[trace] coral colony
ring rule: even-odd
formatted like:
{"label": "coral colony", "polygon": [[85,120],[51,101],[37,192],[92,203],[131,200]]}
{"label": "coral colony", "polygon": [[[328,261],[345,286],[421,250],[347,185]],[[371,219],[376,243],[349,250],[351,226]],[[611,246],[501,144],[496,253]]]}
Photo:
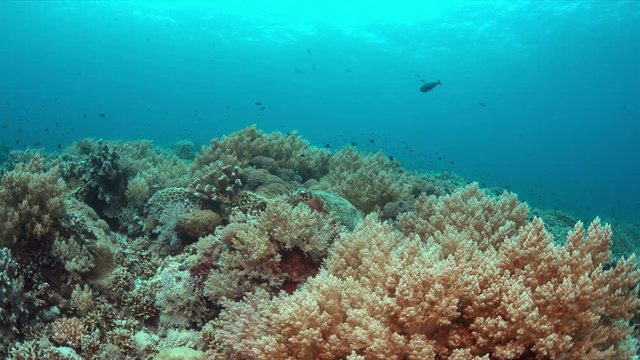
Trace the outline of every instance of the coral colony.
{"label": "coral colony", "polygon": [[362,153],[350,146],[338,151],[314,147],[297,134],[265,133],[253,127],[214,140],[199,152],[191,142],[181,142],[171,149],[161,149],[146,141],[133,142],[81,140],[58,154],[26,151],[12,153],[0,176],[0,357],[13,360],[58,359],[612,359],[632,359],[636,352],[635,316],[639,311],[638,286],[640,274],[630,249],[611,255],[612,229],[597,218],[589,224],[573,221],[569,216],[532,209],[507,190],[483,188],[451,173],[423,174],[406,171],[397,161],[380,153]]}

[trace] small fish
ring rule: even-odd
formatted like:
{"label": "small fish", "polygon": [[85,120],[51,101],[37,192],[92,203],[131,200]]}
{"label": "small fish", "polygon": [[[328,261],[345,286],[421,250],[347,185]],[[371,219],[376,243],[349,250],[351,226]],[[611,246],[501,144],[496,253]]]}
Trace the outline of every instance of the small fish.
{"label": "small fish", "polygon": [[34,144],[35,146],[39,146],[42,144],[39,142],[35,142]]}
{"label": "small fish", "polygon": [[479,102],[478,105],[482,107],[486,107],[486,104],[485,103]]}
{"label": "small fish", "polygon": [[262,111],[265,110],[265,106],[262,106],[260,110]]}
{"label": "small fish", "polygon": [[441,83],[439,79],[438,81],[434,82],[429,82],[422,85],[419,89],[419,91],[425,93],[430,91],[436,87],[436,86],[441,85]]}
{"label": "small fish", "polygon": [[263,104],[260,102],[255,102],[256,107],[257,106],[261,106]]}
{"label": "small fish", "polygon": [[348,68],[343,70],[346,72],[349,73],[353,72],[352,71],[352,70]]}
{"label": "small fish", "polygon": [[7,124],[3,124],[1,127],[4,129],[8,128],[8,125]]}
{"label": "small fish", "polygon": [[442,161],[442,157],[440,155],[438,158],[438,161]]}
{"label": "small fish", "polygon": [[375,139],[370,139],[369,142],[373,144],[375,144]]}
{"label": "small fish", "polygon": [[62,147],[61,143],[60,145],[59,143],[57,146],[58,149],[61,149]]}
{"label": "small fish", "polygon": [[83,118],[87,118],[87,115],[85,114],[83,114]]}
{"label": "small fish", "polygon": [[389,160],[394,161],[394,157],[392,156],[388,156]]}
{"label": "small fish", "polygon": [[353,141],[351,143],[352,146],[357,146],[357,142]]}
{"label": "small fish", "polygon": [[99,117],[104,118],[106,115],[103,113],[98,114]]}
{"label": "small fish", "polygon": [[307,51],[308,55],[312,55],[309,49],[305,50]]}
{"label": "small fish", "polygon": [[326,148],[330,148],[330,144],[325,144],[324,147]]}
{"label": "small fish", "polygon": [[315,65],[312,65],[312,68],[315,73],[316,69]]}

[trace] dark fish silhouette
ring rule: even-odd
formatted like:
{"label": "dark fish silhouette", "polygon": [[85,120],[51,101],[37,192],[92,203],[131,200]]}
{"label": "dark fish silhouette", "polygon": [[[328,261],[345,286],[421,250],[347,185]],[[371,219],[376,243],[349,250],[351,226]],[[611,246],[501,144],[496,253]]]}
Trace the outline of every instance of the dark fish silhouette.
{"label": "dark fish silhouette", "polygon": [[104,118],[106,115],[103,113],[98,114],[99,117]]}
{"label": "dark fish silhouette", "polygon": [[419,91],[424,93],[427,92],[428,92],[435,88],[436,86],[441,85],[441,82],[439,80],[435,82],[429,82],[422,85],[419,89]]}
{"label": "dark fish silhouette", "polygon": [[307,51],[308,55],[312,55],[309,49],[307,49]]}

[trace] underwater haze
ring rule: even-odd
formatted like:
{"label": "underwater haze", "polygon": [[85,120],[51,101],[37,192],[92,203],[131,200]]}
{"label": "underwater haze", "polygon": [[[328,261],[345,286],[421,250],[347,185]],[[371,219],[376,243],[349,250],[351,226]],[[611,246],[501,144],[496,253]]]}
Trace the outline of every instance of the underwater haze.
{"label": "underwater haze", "polygon": [[182,360],[411,360],[640,359],[640,186],[640,1],[0,1],[0,359]]}
{"label": "underwater haze", "polygon": [[[449,170],[485,185],[506,188],[519,194],[520,199],[542,208],[559,208],[586,218],[601,214],[636,220],[640,213],[640,145],[640,1],[629,1],[265,1],[147,1],[2,1],[0,9],[0,143],[6,149],[44,148],[55,152],[84,137],[132,140],[145,138],[166,146],[185,138],[205,146],[210,139],[254,124],[267,131],[298,131],[315,145],[335,149],[352,144],[365,151],[383,151],[410,169],[430,172]],[[418,90],[423,84],[440,80],[442,84],[425,93]]]}

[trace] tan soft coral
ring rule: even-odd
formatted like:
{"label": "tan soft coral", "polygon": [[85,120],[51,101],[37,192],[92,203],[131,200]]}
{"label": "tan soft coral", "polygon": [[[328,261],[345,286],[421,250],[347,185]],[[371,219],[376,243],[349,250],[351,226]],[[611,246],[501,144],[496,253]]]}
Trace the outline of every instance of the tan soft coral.
{"label": "tan soft coral", "polygon": [[[291,295],[281,294],[273,298],[261,290],[239,302],[227,302],[221,317],[204,330],[218,347],[209,351],[228,357],[262,359],[333,359],[359,355],[369,359],[470,359],[476,357],[497,359],[548,358],[613,358],[618,359],[629,358],[635,350],[628,340],[632,329],[628,321],[640,308],[636,290],[640,279],[634,258],[612,262],[609,250],[611,231],[596,219],[585,233],[582,224],[578,223],[564,245],[557,245],[538,219],[515,227],[510,222],[521,218],[523,209],[507,197],[498,199],[475,193],[476,189],[470,187],[434,203],[444,220],[444,231],[432,231],[426,242],[414,234],[404,235],[370,215],[351,233],[345,233],[334,246],[322,271]],[[468,219],[463,231],[451,231],[464,213]],[[477,201],[477,206],[457,207],[465,197],[468,204]],[[488,243],[482,234],[493,235]]]}
{"label": "tan soft coral", "polygon": [[316,188],[338,194],[350,201],[354,206],[365,213],[383,209],[386,204],[398,200],[411,198],[411,189],[407,181],[406,175],[397,162],[391,160],[381,153],[371,154],[362,154],[352,147],[347,147],[334,155],[331,159],[328,174],[320,180]]}
{"label": "tan soft coral", "polygon": [[272,158],[280,168],[294,170],[305,180],[311,178],[318,178],[324,175],[328,171],[329,152],[311,146],[308,141],[304,140],[295,132],[284,134],[279,132],[265,133],[257,129],[255,125],[219,139],[212,139],[209,147],[203,149],[200,154],[196,157],[193,169],[195,173],[214,161],[221,161],[226,164],[246,167],[256,157],[260,156]]}
{"label": "tan soft coral", "polygon": [[424,241],[436,241],[445,247],[457,245],[457,237],[465,237],[473,239],[483,249],[503,241],[507,238],[515,235],[527,222],[529,209],[525,203],[519,203],[515,194],[506,192],[495,198],[483,192],[476,182],[448,195],[440,197],[423,195],[418,197],[416,211],[404,213],[398,217],[398,227],[406,234],[415,233]]}
{"label": "tan soft coral", "polygon": [[235,214],[228,225],[213,236],[202,237],[195,246],[199,254],[192,258],[191,272],[194,276],[202,279],[204,292],[211,302],[219,302],[222,297],[237,298],[258,287],[264,287],[272,291],[279,288],[293,290],[309,276],[316,273],[321,261],[326,255],[331,244],[337,237],[342,227],[328,214],[315,212],[304,204],[293,207],[283,197],[268,203],[265,210],[256,215]]}
{"label": "tan soft coral", "polygon": [[5,173],[0,181],[0,246],[14,246],[30,242],[36,243],[44,241],[51,243],[58,233],[57,223],[64,213],[64,203],[63,198],[66,184],[58,177],[58,168],[46,169],[44,165],[44,159],[40,156],[36,156],[26,163],[18,163],[14,169]]}

